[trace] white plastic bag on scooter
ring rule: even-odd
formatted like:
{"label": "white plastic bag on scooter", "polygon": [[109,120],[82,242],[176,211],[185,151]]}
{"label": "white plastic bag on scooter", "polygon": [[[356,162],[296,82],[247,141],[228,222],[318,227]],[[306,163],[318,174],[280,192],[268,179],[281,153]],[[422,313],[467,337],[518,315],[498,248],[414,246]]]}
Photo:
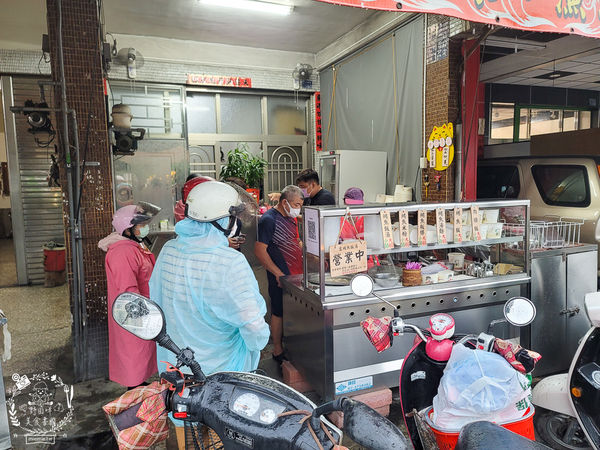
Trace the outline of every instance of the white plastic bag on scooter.
{"label": "white plastic bag on scooter", "polygon": [[483,420],[499,423],[509,422],[521,418],[530,405],[531,390],[527,378],[512,368],[510,364],[500,355],[485,351],[469,349],[462,345],[454,345],[452,353],[440,382],[438,393],[433,400],[433,422],[436,427],[446,430],[459,430],[468,423]]}

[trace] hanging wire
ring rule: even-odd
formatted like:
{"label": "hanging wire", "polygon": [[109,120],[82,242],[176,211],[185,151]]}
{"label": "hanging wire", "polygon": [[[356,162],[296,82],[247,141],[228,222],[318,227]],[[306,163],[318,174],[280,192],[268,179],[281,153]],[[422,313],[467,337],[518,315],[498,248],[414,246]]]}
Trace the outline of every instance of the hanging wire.
{"label": "hanging wire", "polygon": [[398,107],[397,84],[397,73],[396,50],[396,35],[394,32],[392,35],[392,43],[393,65],[393,77],[394,105],[395,129],[395,139],[396,161],[396,184],[400,184],[400,160],[399,137],[399,120]]}

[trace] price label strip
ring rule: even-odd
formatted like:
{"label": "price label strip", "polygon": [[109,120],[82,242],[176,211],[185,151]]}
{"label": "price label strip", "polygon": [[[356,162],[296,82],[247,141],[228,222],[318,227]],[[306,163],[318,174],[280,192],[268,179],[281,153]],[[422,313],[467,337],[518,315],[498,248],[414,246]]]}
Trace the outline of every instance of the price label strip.
{"label": "price label strip", "polygon": [[402,210],[399,214],[399,227],[401,247],[407,247],[411,246],[409,234],[410,232],[409,228],[408,211]]}
{"label": "price label strip", "polygon": [[330,269],[331,277],[334,278],[345,275],[367,271],[367,245],[365,241],[359,240],[330,246]]}
{"label": "price label strip", "polygon": [[418,210],[418,246],[427,246],[427,210]]}
{"label": "price label strip", "polygon": [[454,208],[454,213],[453,211],[454,217],[453,227],[454,237],[454,242],[459,243],[463,243],[462,226],[462,208],[458,207],[459,208]]}
{"label": "price label strip", "polygon": [[479,211],[479,207],[477,206],[472,206],[471,209],[471,220],[472,226],[473,240],[477,241],[481,241],[480,222]]}
{"label": "price label strip", "polygon": [[436,208],[436,224],[437,232],[438,244],[447,244],[446,228],[445,215],[445,210],[442,208]]}
{"label": "price label strip", "polygon": [[394,243],[393,239],[392,228],[391,220],[389,211],[383,209],[380,213],[381,222],[383,239],[383,249],[389,249],[394,247]]}

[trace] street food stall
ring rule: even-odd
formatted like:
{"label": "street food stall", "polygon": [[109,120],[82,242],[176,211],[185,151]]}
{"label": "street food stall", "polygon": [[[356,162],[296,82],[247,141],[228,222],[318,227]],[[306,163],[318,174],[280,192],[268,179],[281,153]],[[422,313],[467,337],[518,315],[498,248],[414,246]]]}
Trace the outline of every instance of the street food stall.
{"label": "street food stall", "polygon": [[[373,296],[359,297],[352,294],[349,283],[355,273],[366,271],[375,279],[375,292],[394,306],[403,318],[419,326],[427,327],[429,316],[439,312],[451,313],[455,320],[457,333],[489,332],[501,337],[515,337],[520,331],[501,321],[488,328],[492,322],[503,317],[503,305],[509,298],[528,294],[530,280],[529,237],[529,201],[513,201],[345,207],[304,207],[304,275],[287,276],[282,282],[284,290],[284,332],[291,361],[325,400],[363,390],[397,386],[401,364],[413,341],[412,335],[396,337],[392,348],[378,354],[364,335],[360,323],[369,316],[392,316],[392,307]],[[356,228],[364,227],[364,239],[347,239],[342,232],[347,223]],[[528,329],[520,332],[523,345],[529,345]]]}

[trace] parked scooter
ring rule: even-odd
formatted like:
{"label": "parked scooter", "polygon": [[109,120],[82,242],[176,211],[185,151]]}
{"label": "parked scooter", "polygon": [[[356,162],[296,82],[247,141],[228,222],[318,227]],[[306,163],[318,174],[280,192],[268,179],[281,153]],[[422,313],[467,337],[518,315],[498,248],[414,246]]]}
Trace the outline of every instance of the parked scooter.
{"label": "parked scooter", "polygon": [[[188,366],[193,375],[183,375],[179,370],[160,373],[161,382],[169,383],[172,389],[167,396],[165,403],[168,411],[175,413],[175,417],[189,423],[202,423],[214,431],[222,441],[217,448],[234,449],[341,449],[342,433],[323,416],[335,411],[344,412],[344,430],[353,441],[368,449],[380,450],[408,448],[406,438],[394,424],[363,403],[344,397],[318,407],[301,393],[273,379],[255,373],[221,372],[205,376],[191,348],[180,349],[171,339],[166,332],[163,312],[157,304],[142,296],[134,293],[123,293],[118,296],[113,306],[112,313],[114,319],[123,328],[144,340],[153,340],[176,355],[177,367]],[[203,442],[198,442],[195,438],[194,448],[204,448]]]}
{"label": "parked scooter", "polygon": [[585,295],[585,307],[592,326],[582,339],[574,356],[568,373],[546,377],[535,386],[532,392],[532,401],[538,410],[535,420],[536,431],[545,442],[557,449],[578,449],[589,448],[600,449],[600,291]]}
{"label": "parked scooter", "polygon": [[[405,322],[399,315],[395,306],[379,296],[373,290],[373,280],[367,275],[361,274],[355,276],[350,283],[354,294],[362,297],[373,296],[393,307],[394,316],[390,324],[391,340],[395,336],[401,336],[405,331],[417,334],[413,346],[404,359],[401,369],[399,382],[400,390],[401,408],[409,436],[415,449],[420,450],[424,448],[424,440],[429,438],[419,434],[419,427],[415,417],[415,411],[419,413],[433,404],[433,398],[437,395],[439,384],[455,343],[463,343],[471,348],[491,351],[495,338],[491,334],[482,333],[478,336],[455,334],[455,323],[451,315],[442,313],[434,314],[430,319],[430,329],[426,330]],[[505,320],[496,320],[490,325],[506,321],[512,325],[521,327],[529,324],[534,320],[536,313],[535,307],[531,301],[522,297],[515,297],[506,303],[504,309]]]}

